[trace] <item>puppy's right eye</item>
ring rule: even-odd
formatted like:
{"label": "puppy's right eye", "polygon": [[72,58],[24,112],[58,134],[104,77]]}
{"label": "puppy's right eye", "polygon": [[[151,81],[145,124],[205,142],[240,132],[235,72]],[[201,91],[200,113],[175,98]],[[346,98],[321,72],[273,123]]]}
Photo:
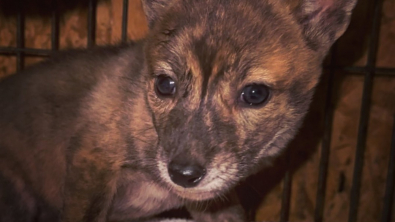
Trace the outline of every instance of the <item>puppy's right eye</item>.
{"label": "puppy's right eye", "polygon": [[247,104],[251,106],[255,106],[263,104],[269,97],[270,92],[268,87],[262,84],[253,84],[251,85],[247,85],[243,90],[240,96],[240,100]]}
{"label": "puppy's right eye", "polygon": [[171,96],[175,94],[176,90],[176,84],[174,80],[170,77],[166,75],[158,75],[160,76],[156,77],[155,85],[156,93],[160,96]]}

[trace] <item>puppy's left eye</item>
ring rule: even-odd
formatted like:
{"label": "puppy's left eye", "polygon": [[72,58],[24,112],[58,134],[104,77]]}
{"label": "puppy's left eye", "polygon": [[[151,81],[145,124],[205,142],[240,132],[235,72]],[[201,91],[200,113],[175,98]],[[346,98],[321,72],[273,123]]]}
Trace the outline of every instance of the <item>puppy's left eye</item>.
{"label": "puppy's left eye", "polygon": [[249,105],[254,106],[262,104],[266,101],[269,97],[270,92],[268,87],[262,84],[253,84],[245,86],[240,96],[240,100],[248,104]]}
{"label": "puppy's left eye", "polygon": [[157,77],[155,83],[156,93],[161,96],[171,96],[175,94],[176,90],[176,84],[174,80],[170,77],[162,74]]}

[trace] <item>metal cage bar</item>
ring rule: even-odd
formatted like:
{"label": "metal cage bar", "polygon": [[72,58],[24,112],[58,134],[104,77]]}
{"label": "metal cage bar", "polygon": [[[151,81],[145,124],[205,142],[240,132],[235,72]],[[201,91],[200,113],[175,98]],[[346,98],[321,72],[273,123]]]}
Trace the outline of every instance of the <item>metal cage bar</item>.
{"label": "metal cage bar", "polygon": [[89,0],[88,9],[88,25],[87,30],[88,28],[87,37],[87,47],[90,48],[94,46],[95,45],[96,29],[96,11],[97,1],[95,0]]}
{"label": "metal cage bar", "polygon": [[322,222],[324,209],[326,189],[327,174],[328,170],[331,140],[332,130],[333,111],[332,98],[332,90],[334,83],[334,79],[336,59],[337,44],[335,44],[332,49],[330,60],[329,77],[328,75],[326,94],[325,108],[324,119],[324,132],[322,140],[321,151],[321,155],[319,165],[319,172],[317,189],[316,198],[316,202],[314,218],[314,222]]}
{"label": "metal cage bar", "polygon": [[[292,178],[292,172],[289,170],[288,170],[285,175],[283,182],[283,189],[281,205],[280,218],[280,222],[285,222],[289,221],[290,204],[291,198]],[[287,158],[287,163],[289,163],[290,157],[288,153]]]}
{"label": "metal cage bar", "polygon": [[393,128],[391,144],[391,148],[389,162],[388,166],[387,177],[386,188],[384,198],[384,206],[382,214],[382,222],[389,222],[393,221],[391,217],[391,213],[394,199],[395,198],[394,194],[395,184],[395,116],[394,114],[393,121]]}
{"label": "metal cage bar", "polygon": [[[371,67],[371,72],[373,72],[375,76],[394,76],[395,78],[395,68],[376,67]],[[343,70],[349,72],[363,74],[366,72],[366,67],[361,67],[355,66],[353,67],[338,67],[337,69]]]}
{"label": "metal cage bar", "polygon": [[33,56],[42,57],[49,56],[51,52],[51,50],[45,49],[26,48],[10,47],[0,47],[0,55],[14,56],[19,54],[23,54],[25,56]]}
{"label": "metal cage bar", "polygon": [[123,4],[122,25],[122,35],[121,40],[123,43],[127,41],[127,30],[128,14],[128,6],[129,0],[123,0]]}
{"label": "metal cage bar", "polygon": [[382,0],[374,0],[374,4],[375,2],[372,27],[370,35],[371,36],[369,44],[368,55],[363,90],[361,110],[359,124],[356,150],[355,157],[354,168],[350,198],[349,218],[348,219],[349,222],[356,222],[357,220],[358,208],[360,196],[361,181],[363,166],[364,157],[364,153],[366,148],[366,141],[371,100],[372,89],[374,72],[373,73],[373,68],[376,64],[378,47],[379,36],[380,26],[381,20]]}
{"label": "metal cage bar", "polygon": [[57,2],[56,0],[52,0],[52,6],[51,25],[51,48],[54,52],[55,51],[59,49],[59,14],[57,8]]}
{"label": "metal cage bar", "polygon": [[[24,38],[25,30],[24,32],[25,24],[24,16],[23,12],[18,12],[17,19],[17,48],[24,48]],[[21,71],[24,67],[24,54],[22,51],[18,51],[16,54],[17,58],[17,72]]]}

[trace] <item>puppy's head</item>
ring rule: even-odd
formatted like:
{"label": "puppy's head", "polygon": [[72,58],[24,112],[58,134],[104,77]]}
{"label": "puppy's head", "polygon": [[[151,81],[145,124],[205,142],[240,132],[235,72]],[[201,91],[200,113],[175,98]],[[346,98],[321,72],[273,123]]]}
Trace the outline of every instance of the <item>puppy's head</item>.
{"label": "puppy's head", "polygon": [[241,179],[256,171],[265,160],[278,154],[293,136],[298,128],[308,108],[312,94],[321,73],[321,62],[331,45],[346,29],[355,0],[305,0],[293,8],[283,1],[271,0],[147,0],[143,2],[151,31],[148,37],[145,50],[147,65],[147,80],[146,101],[150,109],[155,129],[158,135],[158,145],[155,149],[156,167],[162,181],[180,197],[192,200],[202,200],[215,197],[234,185]]}

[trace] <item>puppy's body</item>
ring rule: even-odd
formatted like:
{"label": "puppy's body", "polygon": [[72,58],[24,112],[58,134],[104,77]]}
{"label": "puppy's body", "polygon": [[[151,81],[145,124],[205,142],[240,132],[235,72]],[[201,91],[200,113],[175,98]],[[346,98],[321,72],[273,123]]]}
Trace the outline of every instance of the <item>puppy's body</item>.
{"label": "puppy's body", "polygon": [[237,182],[258,170],[263,163],[280,152],[295,133],[307,109],[315,86],[319,78],[322,60],[330,46],[344,31],[355,1],[305,1],[294,12],[282,1],[247,0],[243,1],[191,0],[156,0],[143,2],[152,29],[146,40],[128,46],[101,48],[85,51],[68,52],[0,82],[0,194],[2,207],[0,218],[5,221],[107,221],[120,221],[148,217],[168,209],[186,206],[196,221],[244,221],[243,214],[230,190]]}

